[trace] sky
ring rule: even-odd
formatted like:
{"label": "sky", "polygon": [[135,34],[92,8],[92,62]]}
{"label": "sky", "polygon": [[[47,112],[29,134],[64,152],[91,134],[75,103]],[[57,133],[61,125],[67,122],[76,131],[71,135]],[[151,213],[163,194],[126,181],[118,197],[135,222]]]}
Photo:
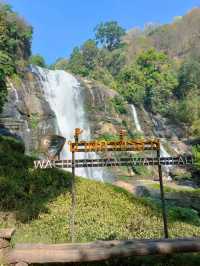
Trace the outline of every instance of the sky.
{"label": "sky", "polygon": [[162,24],[171,22],[175,16],[183,15],[188,11],[194,7],[200,7],[200,0],[6,0],[13,8],[18,13],[30,24],[33,26],[34,30],[32,49],[33,54],[41,54],[45,59],[48,64],[54,63],[56,59],[60,57],[69,57],[74,47],[79,46],[85,41],[90,38],[94,38],[94,28],[98,23],[113,20],[117,21],[121,26],[127,30],[134,27],[138,26],[142,28],[147,22],[154,22]]}

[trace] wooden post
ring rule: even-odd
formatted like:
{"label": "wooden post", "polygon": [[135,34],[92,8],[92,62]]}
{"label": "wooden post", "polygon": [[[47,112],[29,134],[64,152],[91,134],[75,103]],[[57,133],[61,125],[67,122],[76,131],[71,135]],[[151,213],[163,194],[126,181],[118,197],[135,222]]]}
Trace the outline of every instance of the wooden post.
{"label": "wooden post", "polygon": [[[76,201],[76,196],[75,179],[75,152],[73,148],[72,153],[72,176],[71,189],[72,201],[71,218],[71,242],[74,243],[75,241],[75,233],[76,235],[75,228],[75,219]],[[74,140],[75,138],[75,145],[78,144],[79,139],[79,135],[83,132],[78,128],[76,128],[75,131]]]}
{"label": "wooden post", "polygon": [[73,243],[75,240],[75,216],[76,200],[75,183],[75,153],[76,152],[72,151],[72,172],[71,189],[72,204],[71,211],[71,242]]}
{"label": "wooden post", "polygon": [[165,200],[164,191],[163,182],[162,171],[162,167],[160,163],[160,146],[158,151],[157,149],[158,166],[159,179],[160,187],[160,193],[162,208],[163,223],[164,227],[164,236],[165,238],[169,238],[168,230],[167,215]]}

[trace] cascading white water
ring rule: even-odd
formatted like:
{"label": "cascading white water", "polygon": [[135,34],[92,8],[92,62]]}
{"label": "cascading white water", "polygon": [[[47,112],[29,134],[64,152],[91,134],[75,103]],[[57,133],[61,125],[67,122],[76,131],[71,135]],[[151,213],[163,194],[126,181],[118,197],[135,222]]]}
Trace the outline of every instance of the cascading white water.
{"label": "cascading white water", "polygon": [[[11,81],[12,80],[7,79],[8,90],[11,90],[13,92],[14,96],[14,103],[16,107],[19,102],[19,97],[18,93],[16,89]],[[19,119],[20,119],[20,114],[18,113],[16,113],[16,118]]]}
{"label": "cascading white water", "polygon": [[[134,121],[137,131],[144,133],[143,132],[142,127],[141,127],[138,116],[137,111],[134,105],[132,103],[131,105],[133,116]],[[170,157],[170,155],[165,149],[163,145],[161,143],[160,148],[160,156],[163,157]],[[164,168],[166,172],[168,175],[168,179],[171,180],[171,176],[170,178],[169,173],[172,168],[172,166],[166,166],[168,165],[164,166]]]}
{"label": "cascading white water", "polygon": [[136,109],[134,105],[132,104],[130,105],[132,110],[134,122],[136,127],[136,130],[140,132],[143,132],[141,128],[141,127],[138,117]]}
{"label": "cascading white water", "polygon": [[14,87],[15,101],[16,99],[15,103],[17,104],[19,101],[19,97],[16,89]]}
{"label": "cascading white water", "polygon": [[[170,157],[170,155],[165,149],[161,143],[160,148],[160,156],[163,157]],[[171,180],[170,171],[173,167],[169,165],[165,165],[164,168],[168,176],[167,177],[170,182]]]}
{"label": "cascading white water", "polygon": [[[73,141],[74,128],[79,128],[83,129],[83,133],[81,135],[81,139],[86,140],[90,140],[90,128],[85,115],[83,99],[82,90],[79,83],[76,78],[72,75],[64,71],[60,70],[49,70],[38,67],[36,69],[37,73],[40,77],[41,84],[42,84],[45,96],[51,108],[54,112],[56,116],[58,128],[58,133],[65,137],[67,141]],[[80,168],[76,170],[76,174],[82,176],[98,180],[103,181],[103,170],[96,168]],[[71,159],[71,152],[70,154],[68,143],[66,144],[61,155],[62,159]],[[85,158],[85,154],[76,154],[76,158]],[[91,158],[97,158],[97,155],[94,153],[90,153],[89,156]]]}

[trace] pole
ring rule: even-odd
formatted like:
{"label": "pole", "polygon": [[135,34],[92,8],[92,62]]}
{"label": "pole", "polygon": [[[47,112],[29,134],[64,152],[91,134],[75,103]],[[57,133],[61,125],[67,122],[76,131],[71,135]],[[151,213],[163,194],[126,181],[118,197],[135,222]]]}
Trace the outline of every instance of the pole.
{"label": "pole", "polygon": [[76,203],[75,186],[75,168],[74,164],[75,160],[75,153],[76,152],[72,151],[72,172],[71,189],[72,204],[71,211],[71,242],[73,243],[75,240],[75,209]]}
{"label": "pole", "polygon": [[[73,149],[72,154],[72,173],[71,190],[72,202],[71,219],[71,242],[74,243],[75,241],[75,215],[76,203],[76,199],[75,182],[75,152]],[[79,142],[78,141],[78,137],[75,133],[74,139],[75,137],[75,143]]]}
{"label": "pole", "polygon": [[[75,178],[75,149],[73,149],[72,152],[72,176],[71,189],[72,201],[71,218],[71,242],[74,243],[75,241],[75,233],[76,235],[75,228],[75,219],[76,201],[76,195]],[[79,136],[82,132],[83,131],[79,128],[76,128],[75,131],[74,140],[75,138],[75,146],[77,145],[79,140]]]}
{"label": "pole", "polygon": [[158,166],[159,179],[160,185],[160,194],[162,206],[163,226],[164,224],[164,236],[165,238],[169,238],[168,230],[167,215],[165,200],[164,191],[163,183],[162,172],[162,167],[160,163],[160,146],[158,151],[157,149]]}

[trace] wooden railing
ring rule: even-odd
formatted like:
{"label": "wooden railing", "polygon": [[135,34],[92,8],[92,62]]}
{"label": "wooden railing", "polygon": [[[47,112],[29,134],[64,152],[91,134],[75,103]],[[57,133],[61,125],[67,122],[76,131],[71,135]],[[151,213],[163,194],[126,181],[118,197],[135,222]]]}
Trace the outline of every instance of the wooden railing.
{"label": "wooden railing", "polygon": [[109,241],[101,241],[79,244],[57,244],[53,245],[43,244],[18,244],[12,249],[10,245],[10,241],[15,231],[14,229],[5,229],[0,231],[0,264],[23,266],[30,264],[53,263],[68,263],[81,262],[102,261],[110,259],[114,257],[142,256],[149,255],[164,255],[176,253],[196,252],[200,252],[200,238],[173,239],[141,240],[133,240],[121,241],[117,240]]}

